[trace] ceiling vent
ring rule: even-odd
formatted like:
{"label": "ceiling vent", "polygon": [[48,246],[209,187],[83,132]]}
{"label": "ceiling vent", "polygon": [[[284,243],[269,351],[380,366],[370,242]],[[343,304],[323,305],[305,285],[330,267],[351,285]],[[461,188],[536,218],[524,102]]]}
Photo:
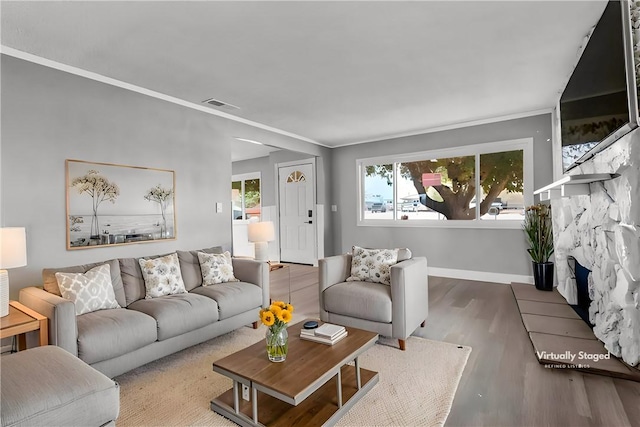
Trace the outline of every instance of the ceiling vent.
{"label": "ceiling vent", "polygon": [[212,98],[203,101],[202,102],[218,108],[236,109],[240,109],[240,107]]}

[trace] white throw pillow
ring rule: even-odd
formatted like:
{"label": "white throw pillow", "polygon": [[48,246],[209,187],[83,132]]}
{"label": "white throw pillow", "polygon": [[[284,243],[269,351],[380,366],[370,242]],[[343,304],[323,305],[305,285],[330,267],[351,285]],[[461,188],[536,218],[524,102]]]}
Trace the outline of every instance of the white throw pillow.
{"label": "white throw pillow", "polygon": [[187,293],[182,277],[177,252],[166,256],[150,259],[144,259],[142,258],[138,260],[145,283],[146,293],[145,298],[148,299],[174,294]]}
{"label": "white throw pillow", "polygon": [[238,281],[238,279],[234,277],[233,267],[231,255],[229,251],[226,251],[221,254],[211,254],[202,252],[198,252],[198,256],[203,278],[203,286],[208,286],[221,283],[232,282]]}
{"label": "white throw pillow", "polygon": [[398,254],[398,249],[367,249],[356,246],[353,246],[352,262],[351,267],[351,276],[345,280],[350,281],[364,281],[369,282],[382,283],[387,285],[391,285],[391,266],[397,264]]}
{"label": "white throw pillow", "polygon": [[57,272],[55,275],[62,297],[73,302],[75,306],[76,315],[82,314],[104,309],[120,308],[120,305],[116,301],[110,274],[110,267],[107,263],[93,268],[85,273],[69,273]]}

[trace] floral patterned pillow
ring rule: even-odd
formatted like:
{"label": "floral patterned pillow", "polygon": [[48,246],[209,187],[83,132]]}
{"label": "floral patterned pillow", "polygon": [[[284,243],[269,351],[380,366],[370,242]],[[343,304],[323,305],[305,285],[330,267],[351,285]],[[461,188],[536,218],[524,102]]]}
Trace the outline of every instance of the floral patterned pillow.
{"label": "floral patterned pillow", "polygon": [[211,254],[202,252],[198,252],[198,256],[203,278],[203,286],[208,286],[221,283],[240,281],[234,277],[232,261],[231,255],[229,251],[226,251],[221,254]]}
{"label": "floral patterned pillow", "polygon": [[176,253],[152,259],[138,259],[140,265],[145,283],[146,293],[145,298],[149,299],[172,294],[186,293],[185,286],[182,277],[177,253]]}
{"label": "floral patterned pillow", "polygon": [[353,246],[352,254],[351,275],[346,281],[362,281],[379,283],[391,285],[391,266],[397,263],[398,255],[398,249],[367,249],[356,246]]}

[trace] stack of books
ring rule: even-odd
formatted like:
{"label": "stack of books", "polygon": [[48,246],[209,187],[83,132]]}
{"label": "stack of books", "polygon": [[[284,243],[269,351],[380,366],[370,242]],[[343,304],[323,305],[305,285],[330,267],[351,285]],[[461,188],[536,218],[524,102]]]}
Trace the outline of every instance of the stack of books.
{"label": "stack of books", "polygon": [[314,329],[301,329],[300,338],[325,344],[332,345],[346,337],[348,332],[344,326],[327,323],[325,323]]}

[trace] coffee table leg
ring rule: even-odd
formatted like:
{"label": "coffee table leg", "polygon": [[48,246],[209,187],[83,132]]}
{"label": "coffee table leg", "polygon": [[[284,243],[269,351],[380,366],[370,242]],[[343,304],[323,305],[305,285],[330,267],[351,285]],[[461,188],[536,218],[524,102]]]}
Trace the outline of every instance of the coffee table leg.
{"label": "coffee table leg", "polygon": [[355,369],[356,375],[357,389],[360,390],[361,388],[361,377],[359,365],[359,360],[357,356],[355,359]]}
{"label": "coffee table leg", "polygon": [[257,397],[257,389],[254,387],[251,388],[252,392],[252,405],[253,421],[257,426],[258,424],[258,418]]}
{"label": "coffee table leg", "polygon": [[341,370],[338,370],[337,377],[337,398],[338,408],[342,408],[342,397],[341,374]]}
{"label": "coffee table leg", "polygon": [[235,413],[238,414],[239,414],[239,406],[238,387],[238,382],[234,380],[233,383],[234,406]]}

